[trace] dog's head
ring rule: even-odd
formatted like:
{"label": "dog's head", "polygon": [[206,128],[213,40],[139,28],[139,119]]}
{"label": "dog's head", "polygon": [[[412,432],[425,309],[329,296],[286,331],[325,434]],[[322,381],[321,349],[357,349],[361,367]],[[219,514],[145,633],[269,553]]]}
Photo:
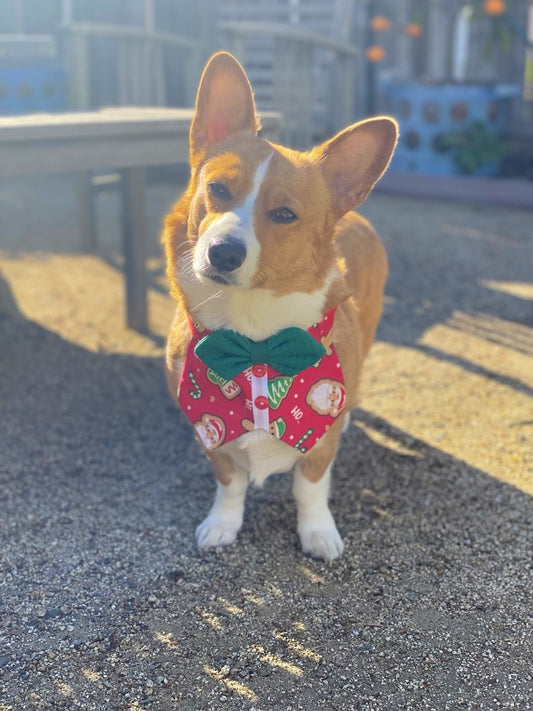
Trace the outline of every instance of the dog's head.
{"label": "dog's head", "polygon": [[188,191],[167,221],[166,238],[171,280],[177,269],[177,282],[186,296],[204,286],[216,287],[217,291],[267,289],[277,295],[299,292],[309,293],[317,290],[325,281],[335,258],[332,242],[335,224],[347,212],[361,203],[387,167],[397,139],[397,124],[391,119],[382,117],[360,122],[346,129],[330,140],[308,152],[302,153],[271,143],[257,135],[260,127],[249,82],[241,66],[231,55],[222,52],[213,56],[205,68],[198,91],[195,114],[190,132],[191,181]]}

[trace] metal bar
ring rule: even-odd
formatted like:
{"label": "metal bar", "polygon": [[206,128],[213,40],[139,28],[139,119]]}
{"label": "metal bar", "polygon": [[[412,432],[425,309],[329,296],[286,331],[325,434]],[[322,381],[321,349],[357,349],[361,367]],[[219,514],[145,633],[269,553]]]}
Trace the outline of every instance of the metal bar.
{"label": "metal bar", "polygon": [[107,24],[93,23],[74,23],[65,27],[64,31],[68,34],[76,36],[108,36],[117,38],[122,37],[134,40],[143,41],[148,37],[155,42],[171,44],[190,49],[194,48],[198,45],[198,40],[188,37],[175,35],[171,33],[159,31],[148,31],[141,27],[130,27]]}

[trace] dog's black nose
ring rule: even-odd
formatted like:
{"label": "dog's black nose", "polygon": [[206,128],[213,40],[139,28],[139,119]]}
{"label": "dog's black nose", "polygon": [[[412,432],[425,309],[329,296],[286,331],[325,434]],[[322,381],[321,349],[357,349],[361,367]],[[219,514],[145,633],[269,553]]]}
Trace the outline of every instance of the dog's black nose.
{"label": "dog's black nose", "polygon": [[217,239],[210,244],[207,255],[208,259],[212,266],[218,270],[227,272],[236,270],[244,262],[246,255],[246,247],[242,241],[230,235],[226,235],[223,239]]}

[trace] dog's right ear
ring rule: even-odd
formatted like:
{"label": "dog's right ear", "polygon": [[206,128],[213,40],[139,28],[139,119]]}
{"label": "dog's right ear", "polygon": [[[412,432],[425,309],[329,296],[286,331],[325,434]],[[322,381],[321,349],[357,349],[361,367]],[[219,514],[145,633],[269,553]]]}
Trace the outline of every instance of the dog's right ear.
{"label": "dog's right ear", "polygon": [[260,129],[260,123],[256,113],[252,90],[248,79],[240,63],[231,55],[225,52],[219,52],[211,57],[206,66],[201,78],[196,100],[196,109],[190,132],[190,143],[191,165],[196,166],[202,158],[209,146],[222,140],[233,133],[247,129],[255,133]]}

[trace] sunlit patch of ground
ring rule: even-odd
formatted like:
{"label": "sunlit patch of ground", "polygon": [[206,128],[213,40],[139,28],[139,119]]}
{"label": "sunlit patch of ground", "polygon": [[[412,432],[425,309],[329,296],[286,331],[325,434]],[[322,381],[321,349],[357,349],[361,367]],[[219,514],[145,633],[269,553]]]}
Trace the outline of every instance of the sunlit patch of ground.
{"label": "sunlit patch of ground", "polygon": [[[125,327],[124,280],[121,272],[98,257],[87,255],[65,255],[32,253],[19,255],[15,258],[4,256],[0,253],[0,269],[8,282],[21,312],[28,318],[35,321],[64,338],[91,351],[99,351],[129,353],[144,356],[163,354],[163,344],[173,313],[172,301],[166,293],[165,276],[157,276],[155,282],[159,288],[149,290],[148,303],[150,318],[150,335],[143,335]],[[162,272],[162,261],[152,260],[147,264],[150,271]]]}
{"label": "sunlit patch of ground", "polygon": [[420,348],[378,343],[374,345],[367,363],[362,392],[362,405],[397,428],[490,474],[529,493],[533,493],[533,466],[531,440],[533,421],[531,402],[532,370],[530,354],[467,330],[457,330],[453,325],[437,324],[424,334],[419,341]]}
{"label": "sunlit patch of ground", "polygon": [[490,289],[519,298],[527,300],[533,300],[533,283],[508,281],[501,281],[483,280],[479,283],[486,288]]}

